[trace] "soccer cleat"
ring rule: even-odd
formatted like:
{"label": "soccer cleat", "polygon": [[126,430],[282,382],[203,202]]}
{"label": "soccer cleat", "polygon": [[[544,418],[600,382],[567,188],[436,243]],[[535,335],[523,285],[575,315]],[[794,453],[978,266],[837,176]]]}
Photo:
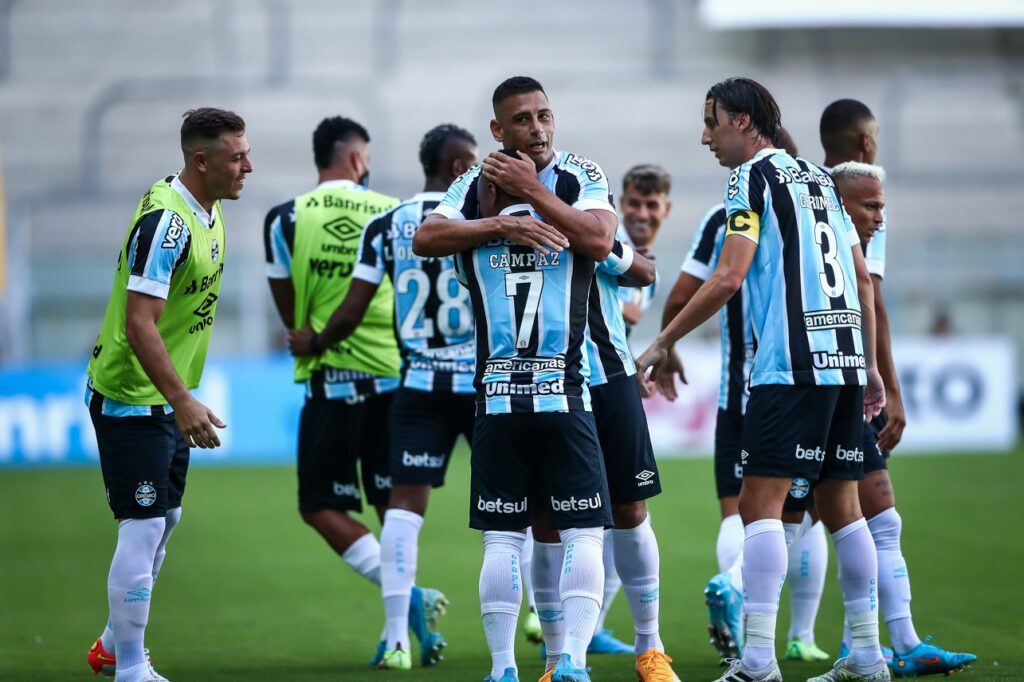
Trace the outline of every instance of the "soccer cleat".
{"label": "soccer cleat", "polygon": [[412,666],[410,653],[398,647],[395,649],[386,651],[377,667],[380,669],[401,670],[410,670]]}
{"label": "soccer cleat", "polygon": [[654,647],[637,657],[635,668],[639,682],[682,682],[671,667],[672,659],[663,652]]}
{"label": "soccer cleat", "polygon": [[541,678],[539,678],[538,682],[551,682],[552,680],[553,668],[547,668]]}
{"label": "soccer cleat", "polygon": [[144,662],[124,670],[117,671],[114,678],[114,682],[170,682],[169,680],[158,673],[155,670],[148,662]]}
{"label": "soccer cleat", "polygon": [[381,640],[378,644],[374,655],[369,662],[369,665],[373,667],[377,667],[383,659],[386,650],[387,640]]}
{"label": "soccer cleat", "polygon": [[[883,658],[887,664],[891,669],[894,656],[894,652],[891,648],[883,646],[880,647]],[[841,642],[840,649],[839,658],[843,658],[848,657],[850,653],[850,649],[845,642]]]}
{"label": "soccer cleat", "polygon": [[527,614],[522,627],[522,630],[528,642],[535,644],[543,644],[543,634],[541,626],[539,616],[536,611],[530,610]]}
{"label": "soccer cleat", "polygon": [[725,662],[729,664],[729,669],[719,678],[714,682],[782,682],[783,679],[777,663],[775,663],[761,671],[751,671],[744,666],[741,659],[726,659]]}
{"label": "soccer cleat", "polygon": [[552,682],[592,682],[587,668],[576,668],[572,662],[569,654],[564,653],[560,655],[558,663],[553,670],[551,678]]}
{"label": "soccer cleat", "polygon": [[709,580],[704,590],[705,602],[708,607],[709,621],[708,630],[710,637],[710,642],[724,660],[740,658],[743,645],[741,616],[742,596],[733,585],[727,573],[720,573]]}
{"label": "soccer cleat", "polygon": [[927,636],[920,644],[906,654],[894,654],[890,666],[894,677],[911,677],[927,675],[943,674],[947,675],[960,670],[974,662],[977,658],[974,654],[951,652],[931,643],[931,637]]}
{"label": "soccer cleat", "polygon": [[614,637],[611,630],[607,628],[603,628],[594,634],[587,648],[587,654],[626,654],[630,655],[634,654],[634,647],[619,640]]}
{"label": "soccer cleat", "polygon": [[106,650],[102,644],[102,638],[98,638],[88,651],[87,656],[87,662],[92,669],[94,674],[102,673],[107,676],[113,676],[116,668],[116,659],[114,653]]}
{"label": "soccer cleat", "polygon": [[435,589],[418,587],[414,586],[411,595],[409,613],[409,624],[420,645],[420,660],[422,666],[432,666],[443,660],[442,651],[446,645],[446,641],[437,627],[438,619],[446,613],[446,607],[449,603],[444,594]]}
{"label": "soccer cleat", "polygon": [[888,682],[891,678],[888,667],[883,661],[875,669],[868,672],[859,672],[854,670],[847,657],[842,657],[835,662],[833,668],[824,675],[808,678],[807,682]]}
{"label": "soccer cleat", "polygon": [[484,682],[519,682],[515,669],[511,667],[507,667],[504,671],[501,677],[497,679],[490,675],[484,678]]}
{"label": "soccer cleat", "polygon": [[815,645],[817,644],[805,642],[798,638],[795,638],[788,643],[786,653],[786,659],[790,660],[813,661],[823,661],[828,660],[832,657]]}

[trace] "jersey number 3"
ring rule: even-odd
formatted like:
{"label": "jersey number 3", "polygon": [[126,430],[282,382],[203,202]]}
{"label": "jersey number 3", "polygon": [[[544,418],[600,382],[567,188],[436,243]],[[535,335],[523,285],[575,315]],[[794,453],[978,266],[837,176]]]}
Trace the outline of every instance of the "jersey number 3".
{"label": "jersey number 3", "polygon": [[827,222],[817,222],[814,228],[815,241],[819,245],[823,263],[823,270],[819,274],[819,282],[824,292],[831,298],[837,298],[843,296],[845,289],[845,277],[838,259],[838,247],[837,240],[834,230]]}

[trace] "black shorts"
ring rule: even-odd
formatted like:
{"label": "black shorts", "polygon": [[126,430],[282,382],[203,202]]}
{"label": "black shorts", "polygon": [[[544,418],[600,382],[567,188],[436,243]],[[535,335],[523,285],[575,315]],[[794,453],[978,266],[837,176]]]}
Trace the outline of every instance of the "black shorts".
{"label": "black shorts", "polygon": [[573,410],[572,412],[523,413],[478,416],[475,422],[471,461],[470,527],[480,530],[518,530],[530,526],[532,510],[545,510],[553,529],[606,527],[612,524],[605,472],[593,413]]}
{"label": "black shorts", "polygon": [[590,388],[592,408],[605,465],[610,501],[614,504],[630,503],[648,499],[661,493],[660,478],[655,460],[645,413],[637,384],[634,376],[628,375],[605,384]]}
{"label": "black shorts", "polygon": [[877,441],[877,436],[887,423],[884,416],[880,414],[870,421],[864,423],[864,474],[887,469],[887,463],[890,453],[880,448]]}
{"label": "black shorts", "polygon": [[460,433],[471,444],[475,411],[475,394],[457,394],[439,391],[429,392],[403,387],[395,392],[389,419],[390,445],[390,471],[393,485],[418,485],[442,487],[456,439]]}
{"label": "black shorts", "polygon": [[797,478],[804,478],[811,482],[821,478],[855,480],[863,479],[863,388],[859,386],[759,385],[751,390],[744,419],[742,442],[747,455],[744,471],[745,475]]}
{"label": "black shorts", "polygon": [[102,396],[94,392],[90,412],[96,435],[103,479],[108,503],[116,519],[163,518],[169,510],[180,506],[184,492],[189,461],[189,450],[178,428],[173,414],[156,413],[150,416],[116,417],[101,415],[100,407]]}
{"label": "black shorts", "polygon": [[729,497],[738,496],[742,485],[743,467],[741,454],[742,444],[743,414],[719,409],[717,415],[715,434],[714,467],[716,488],[718,499]]}
{"label": "black shorts", "polygon": [[387,422],[392,393],[386,393],[355,400],[343,399],[307,398],[300,416],[298,450],[299,510],[304,513],[330,509],[341,511],[362,511],[363,491],[369,505],[382,506],[387,505],[391,486],[387,457]]}

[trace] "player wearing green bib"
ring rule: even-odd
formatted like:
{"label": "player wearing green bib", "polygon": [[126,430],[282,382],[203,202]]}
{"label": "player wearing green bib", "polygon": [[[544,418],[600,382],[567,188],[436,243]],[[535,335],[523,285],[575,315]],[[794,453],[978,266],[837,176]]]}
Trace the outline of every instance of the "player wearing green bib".
{"label": "player wearing green bib", "polygon": [[191,447],[212,448],[221,445],[214,429],[226,426],[211,410],[191,396],[190,390],[199,387],[216,311],[226,246],[220,199],[239,199],[246,175],[252,171],[244,121],[234,112],[206,107],[186,112],[180,132],[186,168],[155,183],[142,197],[118,256],[113,289],[89,366],[86,400],[95,429],[108,504],[119,523],[117,545],[106,584],[110,614],[106,629],[87,654],[93,672],[115,673],[117,682],[151,682],[165,679],[152,668],[144,651],[144,634],[149,612],[152,587],[162,565],[169,536],[179,520]]}
{"label": "player wearing green bib", "polygon": [[[372,532],[349,512],[362,510],[363,498],[382,516],[390,493],[391,483],[387,459],[387,422],[392,394],[400,384],[400,358],[393,325],[394,295],[390,282],[383,282],[370,301],[362,322],[348,338],[335,343],[318,343],[318,336],[349,290],[361,237],[372,217],[393,208],[400,200],[366,189],[369,168],[369,135],[363,126],[349,119],[333,116],[322,121],[313,134],[314,159],[318,170],[318,187],[270,210],[266,216],[265,239],[269,285],[278,311],[289,332],[290,344],[296,357],[294,379],[306,385],[306,399],[300,418],[298,441],[298,503],[301,516],[353,570],[379,587],[380,583],[380,546]],[[424,611],[432,608],[421,593],[417,613],[425,635]]]}

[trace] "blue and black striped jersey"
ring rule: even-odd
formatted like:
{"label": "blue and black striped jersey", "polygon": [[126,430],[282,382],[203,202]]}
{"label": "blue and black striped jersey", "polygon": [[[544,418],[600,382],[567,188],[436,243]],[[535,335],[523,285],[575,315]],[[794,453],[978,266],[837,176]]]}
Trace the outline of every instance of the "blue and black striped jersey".
{"label": "blue and black striped jersey", "polygon": [[437,192],[422,192],[372,220],[363,233],[353,277],[377,284],[387,275],[395,289],[395,323],[405,365],[403,385],[417,390],[462,393],[473,393],[475,350],[473,340],[473,315],[468,291],[457,282],[453,257],[423,258],[412,253],[412,241],[423,219],[440,203],[445,194]]}
{"label": "blue and black striped jersey", "polygon": [[[749,297],[746,281],[741,288],[719,312],[721,343],[721,379],[718,405],[719,409],[741,415],[745,412],[746,403],[749,396],[748,383],[754,351],[754,340],[749,311]],[[716,268],[725,238],[726,214],[724,204],[719,204],[708,211],[702,219],[694,236],[690,250],[681,268],[685,273],[705,282]]]}
{"label": "blue and black striped jersey", "polygon": [[842,205],[830,174],[803,159],[777,149],[764,149],[730,173],[726,194],[726,238],[735,234],[752,240],[758,245],[747,278],[756,348],[750,385],[774,384],[827,385],[865,385],[866,377],[860,306],[852,248],[859,245],[856,232]]}
{"label": "blue and black striped jersey", "polygon": [[[498,238],[456,256],[457,267],[470,291],[476,329],[477,360],[476,364],[477,414],[492,414],[590,410],[590,396],[587,384],[590,368],[585,347],[588,301],[596,267],[593,261],[567,250],[546,255]],[[606,177],[597,165],[581,157],[563,152],[556,153],[550,165],[538,173],[538,179],[564,202],[580,210],[601,209],[615,213],[610,203]],[[479,165],[462,176],[450,188],[435,212],[449,219],[474,219],[480,217],[477,195]],[[503,214],[537,213],[528,205],[505,208]]]}
{"label": "blue and black striped jersey", "polygon": [[589,386],[600,386],[616,378],[635,375],[635,364],[628,344],[627,329],[622,312],[621,291],[628,291],[632,288],[619,286],[619,276],[626,272],[632,264],[634,254],[624,230],[620,227],[612,252],[606,260],[597,265],[594,281],[591,289],[588,314],[587,351],[591,369]]}

